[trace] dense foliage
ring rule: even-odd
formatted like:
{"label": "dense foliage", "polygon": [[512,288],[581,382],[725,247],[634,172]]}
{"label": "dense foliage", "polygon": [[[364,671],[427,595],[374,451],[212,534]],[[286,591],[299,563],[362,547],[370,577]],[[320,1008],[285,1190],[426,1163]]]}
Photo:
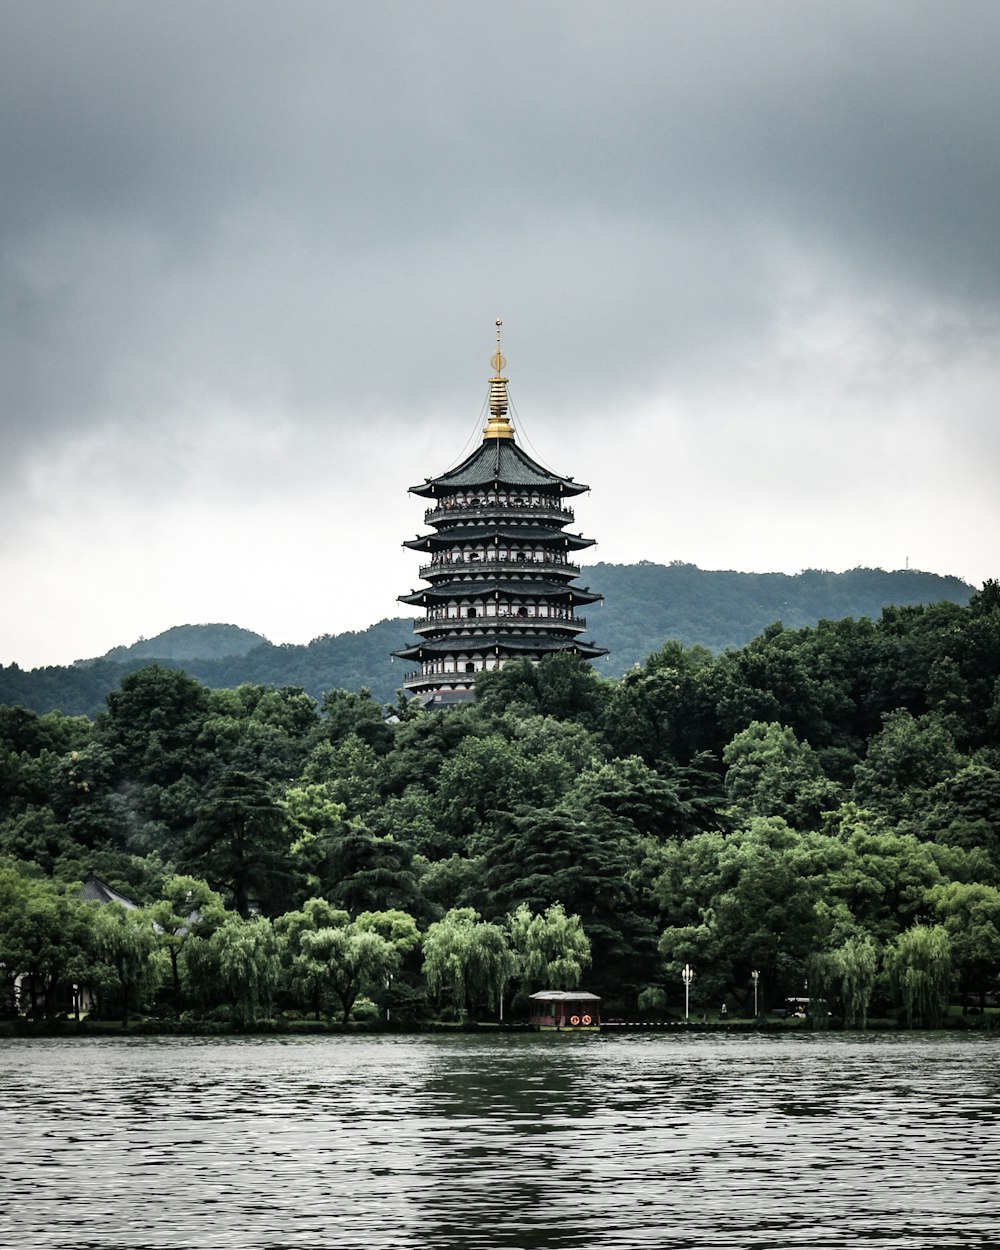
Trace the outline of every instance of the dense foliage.
{"label": "dense foliage", "polygon": [[[392,716],[367,692],[330,691],[319,703],[299,687],[256,684],[213,690],[183,672],[153,664],[124,676],[96,719],[0,707],[0,965],[7,1012],[18,981],[21,1006],[43,1016],[65,1010],[71,985],[85,986],[102,1012],[224,1013],[245,1024],[279,1010],[346,1018],[387,1011],[394,1021],[525,1008],[525,995],[542,985],[585,987],[605,995],[607,1011],[678,1010],[683,964],[694,966],[693,1006],[751,1010],[753,970],[762,1008],[808,992],[850,1025],[892,1011],[914,1024],[936,1024],[951,1001],[983,1004],[1000,971],[1000,585],[991,581],[968,603],[886,609],[878,621],[847,619],[794,630],[773,626],[744,647],[720,653],[670,642],[620,679],[610,681],[568,655],[481,675],[474,706],[431,714],[400,702]],[[79,883],[92,874],[141,907],[83,902]]]}
{"label": "dense foliage", "polygon": [[[645,562],[635,565],[600,564],[584,569],[582,579],[607,598],[589,611],[588,634],[611,652],[596,665],[602,676],[620,676],[671,639],[716,650],[744,646],[776,620],[795,628],[850,616],[876,619],[886,605],[904,606],[947,601],[966,604],[973,589],[956,578],[920,572],[856,569],[840,574],[811,570],[795,575],[705,571],[679,561],[667,566]],[[363,631],[323,636],[306,645],[275,645],[250,632],[231,625],[178,626],[127,647],[116,647],[98,659],[25,671],[15,664],[0,668],[0,703],[26,707],[42,713],[52,710],[94,716],[103,708],[106,695],[128,674],[150,662],[181,668],[210,688],[225,688],[247,683],[299,686],[319,701],[328,689],[369,689],[377,702],[391,701],[402,680],[402,666],[390,662],[390,653],[411,641],[411,619],[385,620]]]}

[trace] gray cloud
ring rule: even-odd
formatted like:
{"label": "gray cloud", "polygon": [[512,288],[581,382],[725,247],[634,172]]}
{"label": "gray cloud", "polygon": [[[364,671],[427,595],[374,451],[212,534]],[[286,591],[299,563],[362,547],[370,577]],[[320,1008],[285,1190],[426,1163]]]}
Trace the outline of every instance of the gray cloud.
{"label": "gray cloud", "polygon": [[[416,528],[404,487],[450,460],[477,422],[494,315],[503,314],[513,393],[531,438],[565,471],[593,479],[595,516],[622,557],[725,559],[726,507],[712,548],[665,551],[656,510],[628,535],[617,492],[601,516],[600,476],[628,490],[618,464],[687,449],[689,483],[709,456],[714,472],[701,487],[736,497],[746,476],[764,482],[806,513],[802,466],[819,462],[848,473],[859,496],[850,542],[815,539],[831,563],[878,563],[863,530],[885,522],[878,491],[909,498],[893,475],[898,462],[935,448],[924,491],[986,506],[996,477],[1000,278],[996,236],[999,8],[991,2],[804,5],[797,3],[429,3],[32,3],[10,0],[0,16],[0,386],[5,454],[0,476],[15,523],[0,556],[58,567],[67,554],[40,542],[69,499],[99,498],[127,527],[136,507],[185,498],[192,527],[217,523],[216,508],[286,498],[304,480],[327,501],[398,485],[390,524]],[[936,525],[940,570],[986,576],[992,558],[984,538],[974,558],[948,523]],[[172,539],[197,563],[197,539],[173,517]],[[774,538],[744,561],[795,560]]]}

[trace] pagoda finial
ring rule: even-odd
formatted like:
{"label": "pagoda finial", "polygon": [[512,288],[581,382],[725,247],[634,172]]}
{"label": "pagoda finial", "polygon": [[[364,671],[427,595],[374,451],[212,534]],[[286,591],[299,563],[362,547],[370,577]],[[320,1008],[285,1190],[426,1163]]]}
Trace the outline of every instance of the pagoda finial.
{"label": "pagoda finial", "polygon": [[507,362],[501,352],[501,335],[502,319],[496,318],[497,350],[491,360],[494,370],[494,375],[490,381],[490,418],[484,429],[484,441],[493,438],[514,438],[514,431],[507,416],[508,401],[506,388],[508,379],[501,374]]}

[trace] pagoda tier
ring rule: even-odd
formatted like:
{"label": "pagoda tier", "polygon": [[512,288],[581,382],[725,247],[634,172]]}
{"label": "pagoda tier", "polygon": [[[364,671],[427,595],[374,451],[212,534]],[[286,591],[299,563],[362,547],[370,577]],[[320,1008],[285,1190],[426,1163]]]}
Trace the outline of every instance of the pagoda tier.
{"label": "pagoda tier", "polygon": [[521,553],[536,549],[551,551],[579,550],[595,545],[595,541],[576,534],[567,534],[558,529],[531,523],[515,524],[469,524],[460,522],[449,525],[442,521],[439,530],[404,541],[403,545],[413,550],[429,552],[456,551],[477,552],[482,556],[494,548]]}
{"label": "pagoda tier", "polygon": [[399,597],[399,601],[414,606],[426,606],[432,611],[452,600],[460,602],[485,599],[509,604],[536,601],[563,604],[588,604],[597,602],[603,597],[588,588],[541,578],[535,580],[521,575],[504,579],[497,577],[469,577],[437,582],[421,590]]}
{"label": "pagoda tier", "polygon": [[[514,494],[513,507],[521,507],[533,498],[547,497],[551,502],[588,492],[588,486],[554,474],[540,466],[515,444],[513,428],[507,423],[507,433],[494,432],[492,437],[487,431],[497,422],[491,421],[484,432],[484,443],[457,467],[434,479],[426,478],[422,484],[409,488],[412,494],[449,500],[454,504],[460,498],[468,501],[488,495],[491,487],[495,498],[506,503],[508,493]],[[494,379],[505,383],[507,379]]]}
{"label": "pagoda tier", "polygon": [[593,540],[565,530],[575,517],[563,500],[586,492],[589,487],[548,471],[519,448],[507,414],[507,395],[499,342],[490,387],[490,414],[481,446],[454,469],[410,489],[412,493],[436,501],[424,514],[431,531],[404,542],[404,546],[431,556],[419,574],[430,585],[400,597],[401,602],[426,609],[426,616],[414,622],[417,641],[393,655],[420,663],[419,670],[406,674],[404,689],[432,704],[472,699],[476,673],[501,667],[512,658],[539,661],[546,656],[566,651],[590,660],[607,654],[606,649],[580,639],[587,621],[576,613],[579,606],[599,602],[603,597],[573,583],[580,571],[567,555],[594,545]]}

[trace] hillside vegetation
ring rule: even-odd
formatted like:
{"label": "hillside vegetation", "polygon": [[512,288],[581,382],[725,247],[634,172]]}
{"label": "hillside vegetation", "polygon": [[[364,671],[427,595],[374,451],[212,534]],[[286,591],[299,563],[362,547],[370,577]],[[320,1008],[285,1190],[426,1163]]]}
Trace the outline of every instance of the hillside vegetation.
{"label": "hillside vegetation", "polygon": [[[611,651],[596,667],[603,676],[620,675],[672,640],[717,650],[742,646],[777,620],[792,628],[845,617],[877,619],[883,607],[947,601],[966,604],[974,589],[959,580],[920,572],[859,569],[840,574],[810,571],[795,575],[703,571],[690,564],[659,564],[619,565],[598,564],[585,570],[581,580],[605,595],[605,604],[590,609],[587,634]],[[246,630],[227,625],[181,626],[127,648],[117,647],[103,657],[72,666],[22,670],[15,664],[0,669],[0,702],[42,712],[95,715],[122,677],[151,660],[184,670],[211,688],[225,688],[249,682],[300,686],[318,700],[327,690],[368,688],[379,702],[392,701],[402,681],[403,666],[390,662],[390,652],[411,640],[412,620],[408,618],[383,621],[363,631],[323,636],[306,645],[275,645]]]}
{"label": "hillside vegetation", "polygon": [[103,656],[96,659],[76,661],[76,666],[91,665],[102,660],[111,663],[127,663],[134,660],[171,660],[181,662],[192,660],[222,660],[244,655],[256,646],[267,643],[267,639],[261,635],[231,624],[177,625],[149,639],[141,639],[131,645],[112,648]]}
{"label": "hillside vegetation", "polygon": [[[139,1010],[195,1028],[336,1015],[342,1022],[390,1015],[394,1024],[449,1018],[520,1016],[533,989],[586,987],[604,996],[606,1014],[678,1012],[683,966],[694,967],[693,1008],[749,1012],[754,971],[764,1009],[809,990],[816,1023],[862,1027],[871,1014],[919,1027],[941,1024],[951,1004],[981,1023],[1000,970],[1000,584],[990,581],[968,603],[886,608],[877,621],[844,619],[796,629],[771,626],[744,647],[715,652],[670,641],[617,681],[568,655],[480,675],[474,706],[433,714],[402,703],[393,717],[365,692],[329,691],[319,704],[299,687],[252,683],[215,691],[182,672],[153,664],[124,676],[96,719],[0,707],[0,1011],[13,1012],[14,975],[21,974],[21,1005],[40,1017],[64,1012],[70,986],[85,985],[104,1015]],[[92,873],[141,907],[82,901],[79,883]]]}

